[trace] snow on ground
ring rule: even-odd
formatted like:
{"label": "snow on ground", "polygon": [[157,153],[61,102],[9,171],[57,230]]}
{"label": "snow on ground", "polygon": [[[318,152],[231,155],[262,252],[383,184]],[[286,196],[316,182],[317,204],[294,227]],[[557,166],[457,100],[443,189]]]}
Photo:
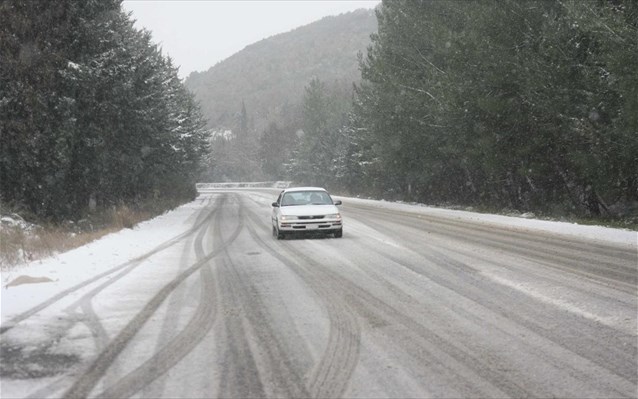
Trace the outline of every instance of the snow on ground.
{"label": "snow on ground", "polygon": [[[92,277],[136,258],[184,232],[193,226],[195,216],[208,205],[206,193],[194,201],[165,214],[140,224],[133,229],[124,229],[81,247],[53,257],[32,262],[26,265],[1,274],[2,286],[0,298],[1,324],[5,325],[15,316],[30,309],[60,292]],[[455,219],[495,225],[506,226],[527,231],[543,231],[629,246],[636,246],[638,242],[638,232],[594,226],[586,226],[569,223],[538,220],[444,209],[423,206],[372,200],[341,197],[345,204],[352,203],[446,217]],[[270,203],[271,192],[265,192],[257,195],[260,201]],[[27,282],[24,284],[14,285],[20,282]]]}
{"label": "snow on ground", "polygon": [[[132,229],[125,229],[105,236],[86,245],[52,257],[38,260],[2,273],[1,279],[2,285],[0,297],[1,321],[2,326],[14,316],[37,305],[60,292],[103,272],[125,263],[152,250],[163,243],[181,234],[193,226],[195,215],[208,204],[201,197],[196,200],[148,221],[139,224]],[[33,279],[42,279],[41,283],[35,281],[24,284],[10,285]]]}
{"label": "snow on ground", "polygon": [[435,208],[417,204],[394,203],[383,201],[349,198],[345,198],[344,201],[358,203],[403,211],[416,212],[420,214],[446,217],[451,219],[464,220],[501,226],[506,226],[526,231],[538,231],[549,232],[567,236],[574,236],[580,238],[625,245],[638,245],[638,232],[629,230],[587,225],[581,225],[574,223],[541,220],[522,217],[505,216],[439,208]]}

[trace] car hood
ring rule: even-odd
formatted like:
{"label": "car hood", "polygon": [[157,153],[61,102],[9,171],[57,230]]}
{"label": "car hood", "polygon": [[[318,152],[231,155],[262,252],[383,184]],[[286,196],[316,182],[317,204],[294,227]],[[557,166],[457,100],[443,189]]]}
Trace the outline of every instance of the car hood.
{"label": "car hood", "polygon": [[334,205],[299,205],[295,206],[286,206],[279,208],[282,215],[296,216],[323,215],[334,214],[339,213],[338,208]]}

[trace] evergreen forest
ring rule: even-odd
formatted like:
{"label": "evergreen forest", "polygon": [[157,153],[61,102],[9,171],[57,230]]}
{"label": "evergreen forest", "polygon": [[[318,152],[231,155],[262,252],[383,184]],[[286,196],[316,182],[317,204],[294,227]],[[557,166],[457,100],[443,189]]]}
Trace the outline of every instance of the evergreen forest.
{"label": "evergreen forest", "polygon": [[178,202],[193,198],[201,163],[208,153],[205,123],[194,97],[183,85],[171,60],[152,41],[150,32],[134,28],[132,17],[121,9],[121,0],[79,1],[74,0],[38,1],[7,0],[0,3],[0,196],[3,206],[33,219],[55,222],[79,219],[88,212],[147,200],[156,201],[169,199]]}
{"label": "evergreen forest", "polygon": [[[233,155],[236,165],[214,163],[222,158],[213,156],[213,179],[292,179],[296,184],[325,186],[342,194],[498,211],[531,212],[544,216],[620,220],[635,227],[638,219],[638,2],[627,0],[502,0],[498,1],[386,0],[376,9],[377,27],[364,51],[358,52],[360,79],[346,83],[314,77],[307,80],[298,105],[286,120],[271,119],[266,126],[251,129],[258,138],[249,141],[234,134],[251,128],[250,120],[260,111],[242,102],[236,126],[244,126],[213,138],[213,150]],[[262,167],[257,169],[242,170],[252,159]]]}
{"label": "evergreen forest", "polygon": [[633,215],[634,221],[638,220],[638,2],[629,0],[485,1],[427,1],[397,0],[383,2],[377,13],[379,27],[366,54],[360,60],[363,81],[357,88],[351,122],[341,130],[346,148],[341,150],[358,159],[357,165],[334,162],[342,186],[378,195],[433,204],[455,204],[540,212],[548,214],[603,218]]}

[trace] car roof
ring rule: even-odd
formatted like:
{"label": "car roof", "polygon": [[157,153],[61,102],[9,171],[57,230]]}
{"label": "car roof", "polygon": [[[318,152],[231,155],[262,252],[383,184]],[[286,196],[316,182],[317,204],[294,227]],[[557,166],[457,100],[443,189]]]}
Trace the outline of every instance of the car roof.
{"label": "car roof", "polygon": [[323,188],[319,187],[293,187],[285,189],[284,188],[283,192],[289,192],[308,191],[321,191],[326,192],[328,191]]}

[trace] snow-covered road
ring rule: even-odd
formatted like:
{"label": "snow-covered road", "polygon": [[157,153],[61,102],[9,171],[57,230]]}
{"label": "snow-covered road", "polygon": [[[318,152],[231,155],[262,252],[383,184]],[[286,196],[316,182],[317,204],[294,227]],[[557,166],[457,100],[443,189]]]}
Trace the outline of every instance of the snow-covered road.
{"label": "snow-covered road", "polygon": [[19,397],[509,397],[636,397],[638,386],[637,313],[638,253],[636,232],[344,198],[344,238],[304,238],[279,241],[271,237],[270,204],[276,197],[276,189],[209,190],[195,201],[129,230],[121,231],[86,246],[2,275],[2,316],[0,354],[0,397]]}

